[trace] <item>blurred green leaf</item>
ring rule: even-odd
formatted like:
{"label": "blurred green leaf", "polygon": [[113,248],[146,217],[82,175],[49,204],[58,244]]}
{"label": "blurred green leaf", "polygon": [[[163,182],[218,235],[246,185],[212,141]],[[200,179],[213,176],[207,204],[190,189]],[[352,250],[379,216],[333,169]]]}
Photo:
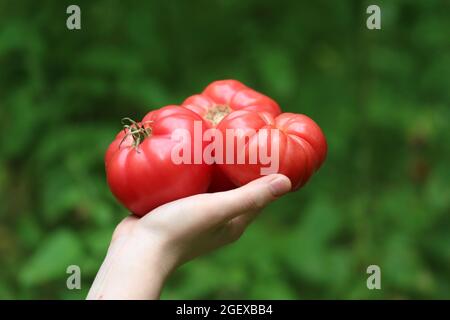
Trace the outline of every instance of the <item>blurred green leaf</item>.
{"label": "blurred green leaf", "polygon": [[69,265],[79,265],[83,262],[84,254],[80,241],[74,233],[68,230],[61,229],[50,234],[40,245],[27,261],[25,262],[19,275],[19,280],[22,285],[29,286],[45,283],[54,280],[61,279],[61,286],[65,287],[66,270]]}

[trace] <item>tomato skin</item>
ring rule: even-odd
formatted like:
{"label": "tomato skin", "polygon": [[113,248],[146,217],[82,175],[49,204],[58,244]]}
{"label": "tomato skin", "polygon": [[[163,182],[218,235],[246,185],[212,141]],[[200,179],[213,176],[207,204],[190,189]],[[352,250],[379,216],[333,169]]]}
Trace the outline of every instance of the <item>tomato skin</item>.
{"label": "tomato skin", "polygon": [[[201,116],[211,129],[219,125],[221,121],[234,112],[240,110],[266,112],[275,116],[280,114],[281,110],[278,104],[270,98],[246,86],[242,83],[236,80],[219,80],[213,82],[206,87],[202,93],[191,96],[180,105],[195,112]],[[225,191],[237,187],[234,183],[229,180],[227,176],[223,174],[219,168],[215,167],[213,170],[213,176],[209,192]],[[220,113],[215,116],[211,116],[216,112]]]}
{"label": "tomato skin", "polygon": [[[279,150],[279,168],[277,172],[286,175],[291,181],[293,190],[297,190],[306,183],[314,172],[318,170],[326,158],[327,150],[327,145],[325,137],[319,126],[310,118],[301,114],[283,113],[275,117],[268,113],[243,110],[232,113],[222,121],[217,128],[224,136],[225,145],[227,144],[226,129],[238,129],[251,135],[244,147],[238,150],[237,142],[234,146],[234,164],[223,163],[217,166],[239,187],[261,176],[261,167],[268,167],[267,163],[263,165],[257,156],[257,163],[249,164],[249,150],[256,146],[266,147],[271,153],[272,145],[278,144]],[[267,139],[257,139],[255,132],[267,131]],[[245,164],[237,164],[238,153],[245,154]],[[275,129],[279,137],[270,133],[270,129]]]}
{"label": "tomato skin", "polygon": [[219,80],[213,82],[206,87],[201,94],[190,96],[180,105],[197,113],[205,120],[210,127],[214,127],[218,125],[223,118],[218,117],[216,123],[208,117],[208,113],[214,109],[223,106],[228,107],[227,114],[231,113],[237,110],[249,110],[263,112],[267,112],[275,116],[281,113],[279,105],[272,99],[248,87],[236,80]]}
{"label": "tomato skin", "polygon": [[[143,216],[156,207],[171,201],[196,194],[206,192],[211,178],[211,166],[204,163],[194,164],[193,158],[190,164],[176,164],[172,161],[171,152],[174,145],[181,142],[171,139],[172,132],[179,127],[189,131],[194,140],[194,120],[202,123],[202,130],[206,130],[206,125],[199,116],[192,111],[175,106],[167,106],[157,110],[149,112],[140,122],[151,129],[151,135],[143,140],[136,149],[132,144],[134,139],[129,135],[123,140],[125,132],[121,131],[110,145],[105,156],[105,164],[107,181],[111,191],[119,201],[133,213],[139,216]],[[190,144],[192,157],[194,156],[193,152],[194,144],[192,140]]]}
{"label": "tomato skin", "polygon": [[209,193],[225,191],[233,189],[237,187],[220,168],[215,165],[212,170],[211,184],[210,185],[208,189]]}

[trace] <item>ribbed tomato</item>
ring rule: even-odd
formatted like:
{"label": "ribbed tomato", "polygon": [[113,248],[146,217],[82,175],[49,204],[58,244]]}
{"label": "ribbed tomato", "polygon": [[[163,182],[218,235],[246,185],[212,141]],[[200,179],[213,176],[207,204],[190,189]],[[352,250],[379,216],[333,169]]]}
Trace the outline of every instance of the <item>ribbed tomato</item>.
{"label": "ribbed tomato", "polygon": [[[271,113],[243,110],[237,111],[223,119],[216,129],[221,131],[225,141],[225,145],[232,145],[227,138],[226,130],[238,131],[244,139],[240,145],[234,137],[233,148],[225,152],[233,152],[233,161],[227,164],[226,159],[222,159],[223,164],[217,165],[235,185],[241,186],[261,176],[261,169],[274,165],[273,161],[278,161],[274,168],[275,172],[283,174],[290,178],[294,191],[304,185],[315,171],[319,169],[325,159],[327,151],[327,145],[325,137],[319,126],[310,118],[301,114],[283,113],[275,117]],[[260,158],[260,153],[273,156],[270,164],[264,158]],[[245,159],[239,164],[238,158]],[[253,156],[253,165],[251,162]]]}
{"label": "ribbed tomato", "polygon": [[[214,128],[218,126],[223,119],[233,112],[240,110],[266,112],[276,117],[281,111],[279,105],[272,99],[248,87],[236,80],[221,80],[210,83],[202,93],[191,96],[180,105],[197,113],[204,119],[210,128]],[[230,181],[216,166],[213,170],[213,177],[209,191],[214,192],[228,190],[234,188],[235,184]]]}
{"label": "ribbed tomato", "polygon": [[[194,139],[194,123],[201,124],[202,130],[206,130],[206,124],[197,114],[187,109],[176,106],[167,106],[149,113],[138,123],[130,122],[128,126],[116,136],[115,140],[110,145],[105,156],[105,164],[108,184],[112,192],[120,202],[136,215],[141,216],[161,205],[174,200],[196,194],[206,192],[211,178],[211,167],[203,162],[195,165],[194,156],[194,141],[177,141],[173,139],[172,134],[175,129],[184,129],[191,134],[192,139]],[[172,158],[172,150],[175,146],[191,150],[191,161],[187,163],[175,164]]]}

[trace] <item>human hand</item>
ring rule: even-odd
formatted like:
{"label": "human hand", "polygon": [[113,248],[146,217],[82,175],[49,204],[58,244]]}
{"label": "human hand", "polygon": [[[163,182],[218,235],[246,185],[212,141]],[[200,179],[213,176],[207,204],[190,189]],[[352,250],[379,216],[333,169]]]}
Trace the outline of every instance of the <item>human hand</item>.
{"label": "human hand", "polygon": [[157,208],[141,218],[131,216],[124,219],[116,228],[106,257],[100,269],[88,295],[87,299],[158,299],[165,280],[176,267],[198,256],[237,240],[245,230],[249,224],[266,205],[291,190],[291,184],[288,178],[279,174],[273,174],[253,181],[239,188],[230,191],[207,194],[200,194],[185,198],[169,203]]}

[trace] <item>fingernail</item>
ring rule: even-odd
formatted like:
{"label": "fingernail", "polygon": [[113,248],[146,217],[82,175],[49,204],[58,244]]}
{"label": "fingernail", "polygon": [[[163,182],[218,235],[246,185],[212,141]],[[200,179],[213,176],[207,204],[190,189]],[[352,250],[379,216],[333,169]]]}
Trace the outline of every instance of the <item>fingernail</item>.
{"label": "fingernail", "polygon": [[281,176],[272,180],[269,184],[272,194],[276,197],[282,196],[291,190],[291,185],[290,181],[287,177]]}

